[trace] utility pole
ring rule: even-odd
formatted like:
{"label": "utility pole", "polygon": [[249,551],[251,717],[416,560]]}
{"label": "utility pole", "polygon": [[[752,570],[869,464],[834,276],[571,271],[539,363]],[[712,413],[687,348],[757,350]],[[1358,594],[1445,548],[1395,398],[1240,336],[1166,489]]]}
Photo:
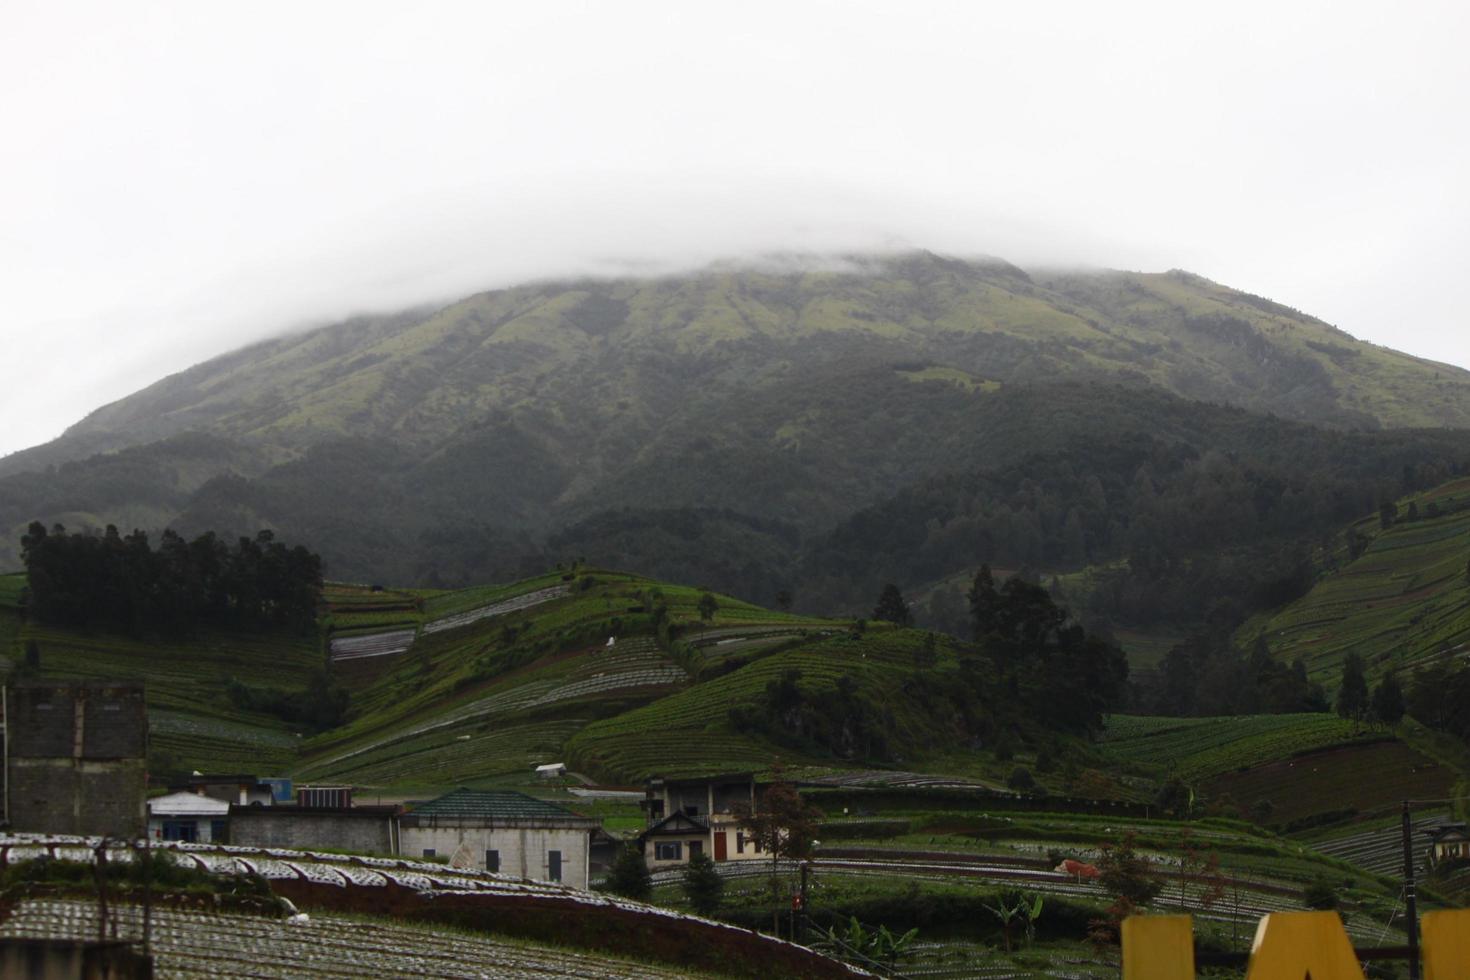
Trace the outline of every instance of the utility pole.
{"label": "utility pole", "polygon": [[1408,941],[1408,980],[1420,980],[1419,965],[1417,907],[1416,898],[1411,814],[1409,801],[1404,799],[1402,813],[1402,836],[1404,859],[1404,880]]}

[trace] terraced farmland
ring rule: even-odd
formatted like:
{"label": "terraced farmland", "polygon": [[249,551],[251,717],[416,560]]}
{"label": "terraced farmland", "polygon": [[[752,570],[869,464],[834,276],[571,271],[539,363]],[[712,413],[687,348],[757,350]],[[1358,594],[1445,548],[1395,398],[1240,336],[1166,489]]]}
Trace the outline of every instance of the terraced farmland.
{"label": "terraced farmland", "polygon": [[[1461,479],[1399,502],[1400,522],[1381,530],[1376,516],[1356,524],[1355,532],[1371,542],[1356,561],[1340,553],[1341,568],[1321,579],[1308,595],[1269,616],[1250,621],[1238,634],[1238,642],[1248,644],[1263,630],[1274,654],[1285,660],[1304,659],[1311,675],[1333,686],[1343,657],[1350,651],[1362,655],[1372,675],[1396,667],[1411,666],[1432,657],[1462,653],[1470,638],[1470,588],[1465,579],[1466,554],[1470,554],[1470,479]],[[1411,503],[1420,515],[1415,521],[1405,518]],[[1440,516],[1429,515],[1437,507]]]}
{"label": "terraced farmland", "polygon": [[1227,795],[1239,801],[1270,801],[1271,807],[1270,821],[1280,824],[1321,813],[1349,810],[1368,812],[1403,799],[1447,798],[1457,775],[1398,741],[1381,741],[1368,744],[1339,746],[1298,755],[1239,772],[1223,774],[1203,784],[1206,792],[1213,796]]}
{"label": "terraced farmland", "polygon": [[1347,743],[1380,739],[1384,736],[1365,731],[1332,714],[1284,714],[1198,718],[1182,718],[1116,715],[1109,720],[1100,749],[1111,758],[1165,773],[1174,773],[1188,780],[1201,780],[1316,749]]}
{"label": "terraced farmland", "polygon": [[[1350,828],[1308,838],[1312,848],[1321,853],[1340,859],[1369,871],[1393,877],[1401,877],[1403,873],[1403,853],[1401,827],[1401,817],[1393,816],[1357,824]],[[1426,831],[1451,820],[1447,811],[1416,815],[1412,822],[1412,838],[1417,844],[1423,841]]]}
{"label": "terraced farmland", "polygon": [[567,746],[567,755],[583,768],[617,779],[637,780],[657,772],[695,773],[747,768],[765,770],[780,750],[757,738],[732,732],[727,719],[732,706],[752,703],[765,691],[767,684],[793,669],[800,671],[802,687],[815,691],[833,689],[841,676],[864,677],[875,684],[896,683],[923,639],[913,632],[874,633],[858,645],[840,637],[824,639],[764,657],[714,681],[702,683],[610,719],[591,724]]}
{"label": "terraced farmland", "polygon": [[[157,978],[241,975],[235,971],[246,964],[252,977],[385,977],[506,978],[510,980],[542,980],[549,977],[627,979],[700,976],[674,966],[664,967],[524,942],[402,924],[388,920],[315,912],[303,921],[165,908],[153,909],[150,934]],[[78,900],[32,900],[22,902],[0,927],[0,938],[94,939],[98,933],[97,903]],[[142,936],[142,907],[125,905],[111,911],[123,936]]]}

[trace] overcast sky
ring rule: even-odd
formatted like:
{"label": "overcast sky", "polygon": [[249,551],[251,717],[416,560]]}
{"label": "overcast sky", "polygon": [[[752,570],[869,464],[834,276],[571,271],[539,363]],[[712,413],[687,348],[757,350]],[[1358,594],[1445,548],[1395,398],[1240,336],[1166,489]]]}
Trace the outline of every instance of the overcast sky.
{"label": "overcast sky", "polygon": [[561,272],[669,269],[752,252],[917,246],[957,254],[990,253],[1024,264],[1072,263],[1151,270],[1181,267],[1309,311],[1367,340],[1470,367],[1470,323],[1462,298],[1470,247],[1469,4],[1437,3],[919,3],[629,3],[127,3],[0,0],[0,324],[9,368],[0,389],[0,454],[50,439],[95,407],[249,340],[358,311],[392,308]]}

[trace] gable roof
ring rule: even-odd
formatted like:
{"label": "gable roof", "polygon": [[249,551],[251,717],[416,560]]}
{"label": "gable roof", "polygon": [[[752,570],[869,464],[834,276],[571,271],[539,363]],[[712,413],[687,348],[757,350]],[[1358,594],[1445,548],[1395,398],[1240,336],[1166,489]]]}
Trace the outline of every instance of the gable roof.
{"label": "gable roof", "polygon": [[1457,840],[1470,838],[1470,831],[1465,823],[1451,823],[1438,826],[1427,831],[1433,843],[1439,843],[1447,839]]}
{"label": "gable roof", "polygon": [[640,840],[651,836],[663,834],[674,835],[704,834],[709,832],[709,826],[699,819],[680,812],[675,812],[655,823],[639,835]]}
{"label": "gable roof", "polygon": [[409,812],[415,816],[429,816],[468,819],[581,819],[579,815],[563,807],[512,790],[479,791],[461,787],[431,801],[415,804]]}

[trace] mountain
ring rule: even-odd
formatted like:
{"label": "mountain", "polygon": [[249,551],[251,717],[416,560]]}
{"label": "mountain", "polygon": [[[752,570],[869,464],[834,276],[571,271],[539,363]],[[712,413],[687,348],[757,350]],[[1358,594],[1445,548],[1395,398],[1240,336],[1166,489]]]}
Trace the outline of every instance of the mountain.
{"label": "mountain", "polygon": [[[877,568],[911,585],[992,560],[1058,568],[1119,560],[1141,550],[1175,552],[1182,520],[1145,501],[1161,491],[1175,511],[1195,505],[1223,466],[1258,514],[1240,533],[1252,543],[1321,532],[1404,490],[1403,479],[1443,478],[1470,459],[1470,373],[1362,343],[1310,316],[1186,273],[1026,271],[998,260],[962,261],[920,252],[799,264],[731,266],[667,278],[544,282],[476,295],[437,310],[367,317],[262,343],[197,366],[93,413],[53,443],[0,460],[0,525],[11,543],[28,521],[248,532],[265,525],[321,551],[334,578],[444,585],[515,576],[572,556],[698,582],[761,601],[795,588],[798,605],[870,601]],[[958,530],[945,556],[917,563],[904,556],[935,523]],[[896,519],[883,554],[856,549],[872,513]],[[1098,454],[1100,488],[1054,463],[1087,448]],[[1066,488],[1018,495],[1030,466],[1048,467]],[[1313,473],[1327,470],[1333,490],[1314,490]],[[1190,534],[1197,553],[1211,534]]]}

